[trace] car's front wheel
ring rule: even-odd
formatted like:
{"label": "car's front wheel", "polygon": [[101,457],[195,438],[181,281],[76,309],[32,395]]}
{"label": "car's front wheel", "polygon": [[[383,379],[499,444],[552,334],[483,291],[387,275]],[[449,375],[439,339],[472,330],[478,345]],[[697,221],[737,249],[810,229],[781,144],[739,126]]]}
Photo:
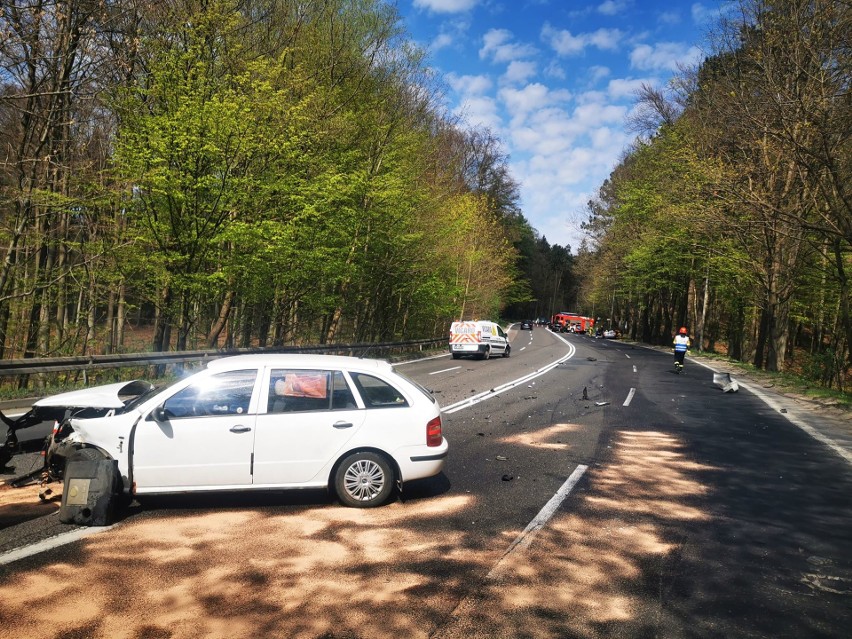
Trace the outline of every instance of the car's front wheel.
{"label": "car's front wheel", "polygon": [[508,345],[507,345],[502,355],[502,357],[506,358],[510,357],[511,349],[512,348]]}
{"label": "car's front wheel", "polygon": [[359,452],[351,455],[344,459],[338,468],[335,477],[335,489],[339,499],[344,504],[351,507],[366,508],[380,506],[390,498],[394,485],[394,474],[390,464],[383,456],[370,452]]}

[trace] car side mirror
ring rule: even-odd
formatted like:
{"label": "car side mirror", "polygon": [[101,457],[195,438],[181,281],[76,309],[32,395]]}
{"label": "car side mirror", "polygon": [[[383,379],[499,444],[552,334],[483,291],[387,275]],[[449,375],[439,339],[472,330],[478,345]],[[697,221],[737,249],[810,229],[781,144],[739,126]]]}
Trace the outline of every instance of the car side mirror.
{"label": "car side mirror", "polygon": [[159,405],[152,410],[151,414],[154,420],[158,422],[163,422],[168,421],[168,416],[167,418],[166,412],[163,405]]}

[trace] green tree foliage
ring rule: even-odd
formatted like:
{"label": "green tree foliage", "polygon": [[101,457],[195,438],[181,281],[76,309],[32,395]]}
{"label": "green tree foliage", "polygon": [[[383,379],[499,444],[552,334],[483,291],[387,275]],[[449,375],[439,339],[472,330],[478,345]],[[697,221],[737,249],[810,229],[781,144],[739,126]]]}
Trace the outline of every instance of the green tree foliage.
{"label": "green tree foliage", "polygon": [[[436,98],[440,89],[421,53],[409,43],[394,5],[383,0],[171,0],[153,3],[88,3],[83,0],[63,0],[49,6],[74,18],[64,22],[39,13],[36,5],[4,1],[2,23],[13,36],[0,47],[5,72],[0,114],[5,144],[22,152],[2,173],[0,208],[0,345],[6,355],[48,354],[59,337],[64,353],[140,348],[124,342],[130,327],[156,350],[397,339],[445,335],[449,321],[462,316],[498,317],[510,303],[528,304],[538,297],[552,299],[571,277],[568,250],[541,243],[519,209],[517,188],[498,140],[489,131],[465,130],[447,118]],[[48,68],[60,59],[72,62],[63,77]],[[543,287],[534,281],[538,275],[562,278]],[[33,85],[24,70],[44,66]],[[58,95],[64,100],[59,110],[50,102]],[[47,81],[64,78],[59,90]],[[88,84],[71,87],[79,77]]]}
{"label": "green tree foliage", "polygon": [[[676,325],[689,325],[701,347],[711,348],[725,338],[729,354],[774,371],[796,364],[800,369],[821,370],[818,376],[826,384],[847,385],[850,365],[849,272],[852,244],[848,233],[850,113],[848,96],[849,60],[844,38],[850,24],[849,6],[827,0],[818,2],[741,0],[739,20],[721,23],[716,40],[718,50],[693,73],[679,79],[676,100],[664,101],[660,93],[646,88],[640,96],[639,122],[649,134],[627,156],[590,206],[589,232],[594,244],[590,299],[600,307],[608,302],[614,320],[648,341],[666,342]],[[813,365],[797,360],[796,349],[810,352]],[[824,357],[829,350],[840,357]]]}

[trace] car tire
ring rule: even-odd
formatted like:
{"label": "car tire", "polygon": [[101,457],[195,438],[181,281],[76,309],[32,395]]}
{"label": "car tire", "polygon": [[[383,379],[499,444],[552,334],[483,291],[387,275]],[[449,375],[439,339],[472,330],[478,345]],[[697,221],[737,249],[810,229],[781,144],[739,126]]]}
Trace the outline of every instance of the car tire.
{"label": "car tire", "polygon": [[460,358],[460,354],[456,353],[452,353],[452,358],[454,359],[458,359]]}
{"label": "car tire", "polygon": [[510,357],[511,347],[508,345],[506,345],[506,347],[502,355],[502,357],[506,358]]}
{"label": "car tire", "polygon": [[339,466],[335,474],[335,491],[340,501],[347,506],[361,508],[377,507],[387,502],[393,492],[395,480],[394,473],[390,464],[384,456],[371,452],[359,452],[346,457]]}

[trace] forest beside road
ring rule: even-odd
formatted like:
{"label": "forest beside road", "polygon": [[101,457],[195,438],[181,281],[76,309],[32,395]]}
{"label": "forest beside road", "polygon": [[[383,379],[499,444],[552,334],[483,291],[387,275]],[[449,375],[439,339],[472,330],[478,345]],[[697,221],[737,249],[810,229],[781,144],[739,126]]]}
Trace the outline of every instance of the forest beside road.
{"label": "forest beside road", "polygon": [[[671,355],[617,341],[539,331],[512,332],[511,358],[453,361],[447,356],[399,364],[400,371],[432,389],[445,409],[444,429],[452,447],[444,475],[406,488],[402,499],[378,510],[346,510],[321,492],[251,496],[170,497],[131,507],[114,527],[57,543],[80,530],[56,524],[55,513],[2,529],[0,616],[16,637],[58,637],[76,633],[91,637],[370,637],[643,637],[844,637],[850,622],[849,598],[852,593],[852,474],[848,441],[833,449],[790,420],[823,427],[797,400],[763,389],[773,406],[745,389],[723,394],[708,369],[689,359],[683,375],[672,372]],[[54,544],[10,562],[11,540],[43,525]],[[849,421],[828,416],[823,420],[848,433]]]}

